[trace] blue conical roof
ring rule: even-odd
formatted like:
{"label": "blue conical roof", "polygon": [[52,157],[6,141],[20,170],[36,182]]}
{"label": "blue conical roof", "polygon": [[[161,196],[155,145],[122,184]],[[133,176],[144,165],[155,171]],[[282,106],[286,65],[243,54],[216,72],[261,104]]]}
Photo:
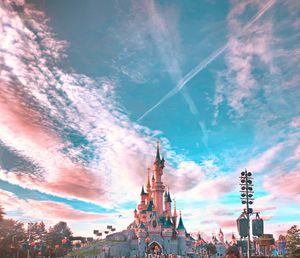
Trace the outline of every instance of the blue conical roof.
{"label": "blue conical roof", "polygon": [[142,221],[139,226],[139,229],[144,229],[145,227],[145,226]]}
{"label": "blue conical roof", "polygon": [[180,216],[179,223],[177,229],[178,230],[185,230],[185,227],[184,227],[181,215]]}
{"label": "blue conical roof", "polygon": [[173,225],[171,221],[169,215],[164,225],[165,228],[172,228]]}
{"label": "blue conical roof", "polygon": [[168,196],[168,195],[167,191],[165,191],[164,196],[166,199]]}
{"label": "blue conical roof", "polygon": [[168,192],[167,197],[167,202],[172,202],[170,194],[170,192]]}
{"label": "blue conical roof", "polygon": [[144,186],[142,186],[141,195],[147,195],[147,194],[144,190]]}
{"label": "blue conical roof", "polygon": [[153,201],[154,200],[150,200],[149,204],[147,208],[147,211],[152,211],[153,209],[153,204],[154,206]]}
{"label": "blue conical roof", "polygon": [[160,162],[161,161],[160,156],[159,145],[159,141],[157,141],[157,148],[156,157],[156,161]]}

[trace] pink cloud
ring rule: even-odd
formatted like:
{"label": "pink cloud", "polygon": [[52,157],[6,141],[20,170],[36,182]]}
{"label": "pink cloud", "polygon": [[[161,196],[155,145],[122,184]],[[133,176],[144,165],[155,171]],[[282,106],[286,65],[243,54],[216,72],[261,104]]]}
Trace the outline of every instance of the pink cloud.
{"label": "pink cloud", "polygon": [[250,160],[246,166],[249,170],[253,170],[253,172],[258,173],[262,172],[275,160],[276,160],[277,155],[283,150],[284,146],[284,144],[280,143],[276,145],[275,145],[264,152],[255,158]]}
{"label": "pink cloud", "polygon": [[9,172],[1,175],[1,178],[22,186],[70,198],[76,198],[98,202],[103,198],[104,192],[102,189],[102,183],[97,175],[85,168],[80,164],[76,164],[67,157],[60,153],[60,148],[64,146],[56,134],[40,122],[43,118],[40,113],[29,107],[26,103],[26,99],[15,91],[13,86],[2,82],[0,89],[0,108],[1,112],[0,123],[1,140],[8,146],[29,159],[34,163],[41,167],[43,172],[42,175],[25,174],[21,172]]}
{"label": "pink cloud", "polygon": [[66,204],[50,201],[39,201],[31,199],[26,199],[28,200],[18,198],[15,194],[0,189],[0,199],[5,211],[9,213],[14,212],[22,213],[22,215],[28,217],[33,220],[39,220],[50,221],[59,220],[74,221],[95,220],[107,218],[107,214],[103,214],[88,212],[77,210]]}
{"label": "pink cloud", "polygon": [[292,202],[295,201],[299,203],[300,203],[300,169],[300,165],[293,170],[293,171],[285,173],[281,172],[283,173],[276,174],[271,177],[265,178],[264,183],[264,187],[274,196],[278,199],[288,200]]}
{"label": "pink cloud", "polygon": [[225,219],[227,220],[223,220],[219,221],[220,227],[223,228],[236,228],[237,226],[236,220],[234,219]]}

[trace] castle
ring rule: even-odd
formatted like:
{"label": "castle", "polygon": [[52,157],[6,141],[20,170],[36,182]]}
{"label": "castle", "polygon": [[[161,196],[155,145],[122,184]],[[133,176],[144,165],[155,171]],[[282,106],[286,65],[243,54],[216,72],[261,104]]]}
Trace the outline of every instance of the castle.
{"label": "castle", "polygon": [[123,231],[106,236],[107,240],[119,241],[118,244],[109,247],[109,251],[110,255],[117,255],[144,257],[148,253],[152,253],[175,254],[185,256],[189,253],[194,253],[194,239],[187,232],[184,226],[181,214],[177,215],[175,199],[173,210],[172,212],[172,201],[169,189],[163,183],[162,178],[165,161],[163,157],[160,156],[159,143],[157,143],[157,147],[156,156],[153,165],[152,179],[150,183],[150,168],[148,168],[148,179],[146,185],[146,192],[143,185],[140,196],[140,202],[134,212],[134,221]]}
{"label": "castle", "polygon": [[153,253],[176,254],[184,256],[189,252],[192,252],[192,242],[193,240],[186,230],[180,212],[179,219],[177,213],[175,199],[174,202],[174,207],[172,212],[172,201],[169,190],[163,183],[162,178],[165,160],[160,155],[159,144],[157,141],[157,150],[155,159],[153,165],[153,172],[151,182],[150,181],[150,168],[148,168],[148,178],[145,191],[144,186],[142,186],[140,203],[138,205],[137,209],[134,210],[134,221],[130,226],[134,231],[138,239],[138,257],[144,257],[145,253]]}

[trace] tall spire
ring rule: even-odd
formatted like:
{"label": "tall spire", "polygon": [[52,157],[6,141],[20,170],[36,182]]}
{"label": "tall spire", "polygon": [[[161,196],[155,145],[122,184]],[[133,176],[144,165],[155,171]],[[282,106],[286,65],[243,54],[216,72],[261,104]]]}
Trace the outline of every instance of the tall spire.
{"label": "tall spire", "polygon": [[159,141],[157,141],[157,150],[156,157],[156,161],[160,161],[160,153],[159,146],[160,148],[159,144]]}
{"label": "tall spire", "polygon": [[150,180],[150,167],[147,168],[148,173],[148,177],[147,184],[146,188],[149,193],[150,187],[151,189]]}
{"label": "tall spire", "polygon": [[174,204],[173,217],[177,217],[176,203],[175,197],[173,200],[174,200]]}

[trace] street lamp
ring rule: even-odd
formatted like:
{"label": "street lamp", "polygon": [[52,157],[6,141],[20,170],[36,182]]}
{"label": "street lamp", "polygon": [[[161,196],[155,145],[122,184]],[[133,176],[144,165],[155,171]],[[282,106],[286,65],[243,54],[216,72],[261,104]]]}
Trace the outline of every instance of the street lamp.
{"label": "street lamp", "polygon": [[246,208],[244,212],[246,214],[247,222],[247,257],[250,258],[251,253],[250,252],[251,245],[250,240],[250,218],[249,220],[250,214],[254,213],[252,208],[250,208],[250,205],[252,205],[254,200],[253,195],[254,191],[253,190],[253,180],[252,173],[246,170],[241,172],[240,181],[241,191],[240,189],[241,195],[241,197],[240,197],[242,204],[246,204]]}

